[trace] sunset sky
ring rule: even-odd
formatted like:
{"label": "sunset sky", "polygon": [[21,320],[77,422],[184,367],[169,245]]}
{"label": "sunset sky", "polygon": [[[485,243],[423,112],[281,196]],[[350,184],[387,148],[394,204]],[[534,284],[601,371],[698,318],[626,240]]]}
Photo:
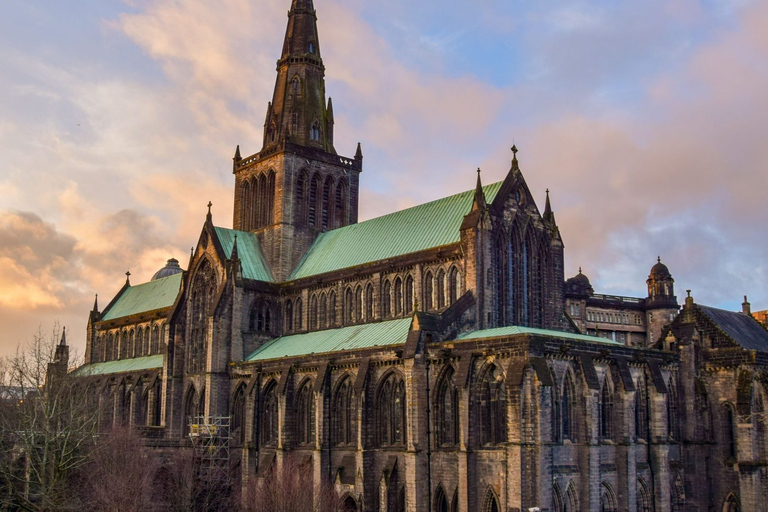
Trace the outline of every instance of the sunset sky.
{"label": "sunset sky", "polygon": [[[361,141],[365,158],[361,184],[361,220],[472,188],[478,166],[486,183],[503,179],[509,168],[511,144],[517,144],[521,168],[542,210],[547,187],[566,247],[566,278],[582,267],[598,292],[646,296],[645,279],[658,254],[670,268],[680,302],[690,288],[697,302],[738,310],[746,293],[755,309],[768,309],[768,2],[741,0],[663,0],[522,2],[506,0],[384,0],[315,0],[328,95],[334,98],[336,150],[350,156]],[[68,327],[72,344],[83,350],[87,313],[97,292],[102,308],[117,293],[130,269],[134,285],[145,281],[172,256],[186,266],[190,247],[196,244],[210,199],[216,225],[232,226],[232,157],[238,143],[244,155],[259,151],[266,106],[271,96],[290,0],[80,0],[76,2],[3,0],[0,13],[0,356],[55,322]]]}

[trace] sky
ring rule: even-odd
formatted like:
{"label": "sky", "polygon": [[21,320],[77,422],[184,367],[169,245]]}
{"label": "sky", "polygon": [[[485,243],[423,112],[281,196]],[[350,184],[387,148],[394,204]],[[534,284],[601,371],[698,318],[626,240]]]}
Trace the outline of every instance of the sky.
{"label": "sky", "polygon": [[[327,91],[334,101],[336,150],[350,156],[361,141],[365,157],[361,185],[360,220],[473,188],[478,166],[486,183],[502,180],[510,168],[511,145],[517,145],[521,169],[542,211],[547,188],[565,244],[566,278],[583,268],[598,293],[645,296],[647,274],[659,255],[671,270],[680,301],[690,288],[697,302],[738,311],[746,294],[755,310],[768,308],[768,150],[768,3],[748,0],[553,0],[545,3],[502,0],[382,0],[315,0]],[[38,331],[66,325],[72,346],[83,349],[87,319],[96,293],[103,308],[124,283],[127,269],[134,284],[145,282],[172,256],[186,266],[190,247],[197,243],[210,199],[215,225],[232,226],[233,181],[231,158],[238,143],[244,156],[258,151],[287,19],[290,0],[81,0],[77,2],[4,0],[0,5],[0,353],[8,354]]]}

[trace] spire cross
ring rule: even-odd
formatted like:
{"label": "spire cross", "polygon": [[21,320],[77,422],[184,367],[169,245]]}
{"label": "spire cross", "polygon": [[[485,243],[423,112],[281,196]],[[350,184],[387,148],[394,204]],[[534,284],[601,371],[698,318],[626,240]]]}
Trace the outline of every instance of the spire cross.
{"label": "spire cross", "polygon": [[210,200],[207,205],[208,209],[208,213],[210,216],[211,212],[212,203]]}

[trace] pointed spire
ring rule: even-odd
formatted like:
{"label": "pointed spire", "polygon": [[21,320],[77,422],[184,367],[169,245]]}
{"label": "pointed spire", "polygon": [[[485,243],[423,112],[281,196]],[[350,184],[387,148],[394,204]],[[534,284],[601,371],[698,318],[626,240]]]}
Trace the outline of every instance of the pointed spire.
{"label": "pointed spire", "polygon": [[131,275],[130,271],[126,271],[125,273],[126,277],[126,283],[124,283],[128,286],[130,286],[130,275]]}
{"label": "pointed spire", "polygon": [[550,200],[549,189],[546,189],[546,195],[545,208],[543,216],[544,220],[553,224],[555,223],[554,213],[553,213]]}
{"label": "pointed spire", "polygon": [[238,162],[242,160],[239,144],[238,146],[237,144],[236,149],[233,159],[236,162]]}
{"label": "pointed spire", "polygon": [[212,215],[211,211],[212,203],[210,200],[207,205],[208,211],[207,210],[206,220],[207,222],[211,222],[212,220]]}
{"label": "pointed spire", "polygon": [[98,312],[98,294],[95,294],[95,297],[93,309],[92,311],[94,312]]}
{"label": "pointed spire", "polygon": [[234,238],[233,246],[230,258],[230,260],[235,261],[239,259],[237,241],[237,233],[236,235],[235,233]]}
{"label": "pointed spire", "polygon": [[66,327],[62,327],[62,334],[60,342],[60,346],[65,346],[67,345],[66,338]]}
{"label": "pointed spire", "polygon": [[330,124],[334,122],[333,106],[331,97],[328,98],[327,109],[327,116],[329,120]]}
{"label": "pointed spire", "polygon": [[473,201],[473,210],[480,209],[484,209],[487,205],[481,181],[481,170],[479,167],[477,170],[477,175],[476,188]]}
{"label": "pointed spire", "polygon": [[358,142],[357,145],[356,152],[354,158],[357,160],[361,160],[363,159],[363,155],[360,142]]}

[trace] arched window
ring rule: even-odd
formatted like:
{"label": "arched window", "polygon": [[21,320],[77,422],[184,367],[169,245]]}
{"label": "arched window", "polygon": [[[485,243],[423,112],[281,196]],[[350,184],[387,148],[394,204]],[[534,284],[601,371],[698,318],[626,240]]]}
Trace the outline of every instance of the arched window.
{"label": "arched window", "polygon": [[249,202],[247,203],[248,215],[248,223],[249,229],[254,229],[259,227],[259,212],[261,192],[259,186],[259,181],[257,177],[253,177],[249,180],[250,186]]}
{"label": "arched window", "polygon": [[634,406],[635,412],[635,426],[636,438],[639,439],[648,440],[648,426],[649,420],[648,415],[648,411],[646,379],[645,375],[641,374],[636,383]]}
{"label": "arched window", "polygon": [[151,354],[155,354],[159,353],[160,349],[160,331],[159,326],[155,325],[152,331]]}
{"label": "arched window", "polygon": [[344,315],[343,322],[346,324],[352,323],[354,320],[354,299],[352,289],[348,287],[345,292],[344,301]]}
{"label": "arched window", "polygon": [[294,111],[293,111],[290,118],[291,120],[291,125],[290,131],[291,135],[295,135],[294,136],[298,134],[298,113]]}
{"label": "arched window", "polygon": [[554,482],[553,489],[553,508],[554,512],[566,512],[566,504],[561,490],[558,484]]}
{"label": "arched window", "polygon": [[327,297],[325,292],[323,292],[320,297],[319,316],[319,328],[326,328],[328,325],[328,310]]}
{"label": "arched window", "polygon": [[329,324],[331,326],[335,326],[337,322],[336,317],[336,293],[333,289],[329,294],[328,314]]}
{"label": "arched window", "polygon": [[408,275],[405,280],[404,310],[407,314],[414,310],[414,304],[413,300],[414,294],[414,282],[412,276]]}
{"label": "arched window", "polygon": [[563,387],[560,399],[561,433],[561,438],[575,441],[575,394],[575,386],[571,377],[567,374],[564,378],[563,383]]}
{"label": "arched window", "polygon": [[274,210],[275,188],[275,171],[270,171],[267,177],[266,192],[266,217],[264,225],[271,225],[274,221]]}
{"label": "arched window", "polygon": [[249,231],[251,228],[250,224],[250,220],[248,216],[249,208],[251,201],[250,197],[251,193],[251,185],[249,180],[244,180],[241,187],[241,204],[243,205],[241,208],[241,218],[240,220],[243,231]]}
{"label": "arched window", "polygon": [[303,302],[301,298],[297,298],[295,302],[295,318],[294,325],[296,330],[303,330]]}
{"label": "arched window", "polygon": [[459,271],[455,266],[451,268],[449,275],[449,303],[452,304],[456,302],[458,295],[460,287],[459,278]]}
{"label": "arched window", "polygon": [[437,446],[453,446],[459,443],[459,418],[458,391],[453,380],[454,373],[453,368],[449,366],[441,377],[437,385],[434,403],[435,413],[435,433],[437,437]]}
{"label": "arched window", "polygon": [[144,347],[143,354],[145,355],[149,355],[151,350],[150,331],[150,326],[147,326],[145,330],[144,331]]}
{"label": "arched window", "polygon": [[298,77],[299,76],[294,76],[294,77],[291,82],[291,92],[294,94],[299,94],[300,90],[300,81]]}
{"label": "arched window", "polygon": [[267,180],[265,175],[261,174],[258,179],[259,179],[258,213],[258,220],[256,226],[260,228],[267,224],[268,193],[267,186]]}
{"label": "arched window", "polygon": [[347,185],[346,180],[340,180],[336,188],[335,199],[335,212],[334,216],[335,218],[334,227],[341,227],[347,225],[348,221],[348,208]]}
{"label": "arched window", "polygon": [[722,410],[723,424],[722,433],[723,445],[726,451],[725,453],[727,458],[734,459],[737,457],[737,436],[735,412],[733,406],[728,403],[724,403]]}
{"label": "arched window", "polygon": [[291,300],[287,300],[285,307],[285,320],[286,324],[285,327],[287,331],[293,331],[293,323],[294,319],[293,314],[293,304]]}
{"label": "arched window", "polygon": [[492,446],[506,442],[506,390],[502,374],[496,365],[490,364],[481,373],[477,385],[478,411],[477,419],[479,423],[480,439],[480,446]]}
{"label": "arched window", "polygon": [[310,299],[309,324],[309,330],[317,330],[318,314],[318,303],[316,295],[313,294]]}
{"label": "arched window", "polygon": [[338,385],[334,394],[331,414],[333,425],[333,439],[335,445],[349,445],[354,443],[354,428],[356,423],[354,402],[353,387],[350,377],[344,377]]}
{"label": "arched window", "polygon": [[578,505],[578,495],[575,488],[573,481],[570,481],[566,490],[564,512],[574,512],[579,510]]}
{"label": "arched window", "polygon": [[197,398],[194,386],[190,386],[187,392],[186,398],[184,402],[184,412],[182,430],[183,437],[188,437],[190,430],[190,425],[196,421],[197,411],[195,405]]}
{"label": "arched window", "polygon": [[682,477],[679,472],[676,472],[671,483],[671,490],[670,494],[671,502],[671,506],[670,510],[673,512],[683,512],[685,509],[685,491]]}
{"label": "arched window", "polygon": [[424,311],[431,311],[433,308],[433,278],[432,274],[429,270],[425,275],[424,282]]}
{"label": "arched window", "polygon": [[435,284],[436,292],[436,298],[437,308],[441,309],[445,307],[445,273],[443,269],[439,269],[436,275],[436,280]]}
{"label": "arched window", "polygon": [[600,406],[599,408],[600,416],[598,437],[602,440],[609,440],[613,438],[613,395],[611,387],[609,383],[609,374],[606,373],[600,395]]}
{"label": "arched window", "polygon": [[114,341],[114,336],[112,332],[107,335],[107,340],[105,349],[104,354],[103,361],[108,361],[113,359]]}
{"label": "arched window", "polygon": [[385,377],[379,388],[375,404],[378,441],[378,446],[392,446],[403,445],[405,441],[405,385],[403,379],[396,373],[392,372]]}
{"label": "arched window", "polygon": [[361,321],[363,317],[362,318],[363,300],[363,295],[362,288],[359,284],[355,290],[354,307],[354,314],[353,321]]}
{"label": "arched window", "polygon": [[245,385],[241,384],[236,390],[232,400],[231,423],[231,432],[234,439],[239,439],[241,443],[245,440]]}
{"label": "arched window", "polygon": [[133,358],[134,356],[135,344],[135,332],[132,328],[129,333],[129,339],[127,347],[127,351],[125,357],[128,358]]}
{"label": "arched window", "polygon": [[216,273],[209,260],[204,259],[195,272],[190,289],[189,308],[191,309],[190,322],[188,328],[189,336],[187,341],[188,345],[186,352],[186,368],[189,373],[196,373],[201,371],[205,368],[207,347],[208,319],[217,287]]}
{"label": "arched window", "polygon": [[681,440],[679,416],[680,413],[678,405],[677,383],[675,378],[671,377],[669,382],[667,396],[667,417],[668,437],[672,440]]}
{"label": "arched window", "polygon": [[299,445],[310,445],[315,443],[315,406],[312,386],[312,382],[307,380],[301,388],[298,394],[296,405],[297,432]]}
{"label": "arched window", "polygon": [[262,400],[261,437],[261,445],[270,446],[277,444],[278,430],[278,406],[277,387],[274,381],[271,381],[265,389]]}
{"label": "arched window", "polygon": [[331,177],[327,177],[323,185],[322,195],[321,214],[322,228],[327,230],[330,226],[331,221],[330,208],[330,204],[332,187],[333,181]]}
{"label": "arched window", "polygon": [[389,280],[384,282],[382,296],[382,317],[386,318],[391,316],[392,312],[391,305],[391,285]]}
{"label": "arched window", "polygon": [[307,176],[305,171],[301,171],[296,183],[296,190],[295,194],[296,200],[296,208],[295,212],[297,225],[304,225],[306,222],[306,203],[305,205]]}
{"label": "arched window", "polygon": [[607,482],[603,482],[601,486],[601,491],[600,512],[617,512],[618,509],[616,500],[615,495],[611,487]]}
{"label": "arched window", "polygon": [[149,409],[147,414],[151,414],[151,416],[148,420],[148,426],[160,426],[162,418],[162,396],[161,383],[160,379],[156,379],[148,393],[151,394],[151,409]]}
{"label": "arched window", "polygon": [[729,493],[724,501],[722,509],[723,512],[740,512],[740,506],[738,501],[736,497],[733,493]]}
{"label": "arched window", "polygon": [[441,485],[439,485],[435,494],[434,505],[434,512],[449,512],[448,501],[444,491]]}
{"label": "arched window", "polygon": [[135,356],[139,357],[144,355],[143,352],[143,347],[144,331],[143,327],[139,327],[137,333],[135,351]]}
{"label": "arched window", "polygon": [[402,281],[400,277],[395,278],[394,291],[394,313],[396,317],[402,314],[403,300]]}
{"label": "arched window", "polygon": [[317,120],[315,120],[311,126],[310,131],[310,139],[311,141],[315,141],[317,142],[321,140],[320,127],[320,126]]}
{"label": "arched window", "polygon": [[366,287],[365,298],[365,317],[366,321],[370,321],[374,319],[374,292],[373,285],[369,283]]}
{"label": "arched window", "polygon": [[308,44],[308,51],[310,54],[314,54],[315,52],[315,50],[314,43],[310,41]]}
{"label": "arched window", "polygon": [[271,333],[272,322],[270,305],[266,305],[265,307],[264,320],[264,332],[267,333]]}
{"label": "arched window", "polygon": [[638,479],[637,483],[637,487],[636,508],[637,512],[651,512],[651,503],[650,494],[647,485],[643,479]]}
{"label": "arched window", "polygon": [[358,510],[357,504],[352,496],[346,496],[342,501],[340,509],[341,512],[357,512]]}
{"label": "arched window", "polygon": [[765,397],[763,389],[761,385],[754,383],[752,390],[751,404],[753,429],[755,433],[755,456],[752,460],[765,460],[767,448],[766,445],[766,421],[768,421],[765,411]]}
{"label": "arched window", "polygon": [[308,225],[312,227],[319,225],[317,217],[317,211],[318,191],[320,184],[320,177],[315,173],[310,183],[308,207]]}
{"label": "arched window", "polygon": [[492,489],[489,488],[486,493],[483,501],[482,512],[500,512],[500,506],[498,502],[498,499]]}

